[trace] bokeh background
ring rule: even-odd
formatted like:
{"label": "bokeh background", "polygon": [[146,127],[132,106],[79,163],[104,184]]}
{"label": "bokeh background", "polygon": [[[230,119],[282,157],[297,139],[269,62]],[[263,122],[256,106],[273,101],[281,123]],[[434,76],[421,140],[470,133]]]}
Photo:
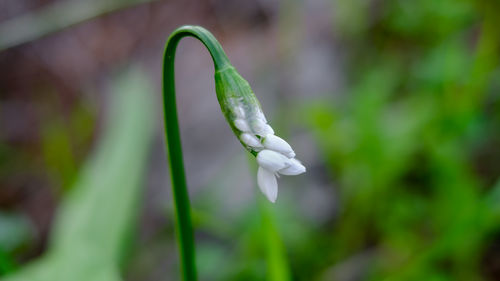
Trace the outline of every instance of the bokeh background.
{"label": "bokeh background", "polygon": [[170,32],[182,24],[198,24],[210,29],[220,41],[231,61],[253,88],[277,134],[287,139],[309,170],[301,176],[280,178],[278,203],[269,204],[257,189],[251,162],[225,122],[215,98],[212,62],[208,53],[196,39],[184,38],[178,48],[176,63],[178,105],[188,184],[192,202],[200,280],[437,280],[500,280],[500,16],[500,2],[487,0],[388,0],[240,1],[218,0],[196,1],[100,0],[0,0],[0,275],[2,280],[32,281],[93,280],[180,280],[169,172],[165,157],[161,97],[161,67],[164,44]]}

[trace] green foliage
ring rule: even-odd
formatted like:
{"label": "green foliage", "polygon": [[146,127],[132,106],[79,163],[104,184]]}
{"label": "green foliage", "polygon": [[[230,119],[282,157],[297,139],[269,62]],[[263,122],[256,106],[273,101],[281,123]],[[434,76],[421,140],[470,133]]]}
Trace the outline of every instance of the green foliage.
{"label": "green foliage", "polygon": [[[333,182],[338,208],[336,214],[326,214],[329,220],[319,225],[294,212],[299,208],[284,199],[270,211],[251,203],[239,207],[241,212],[230,217],[223,213],[217,215],[224,193],[212,191],[225,185],[223,178],[204,188],[205,192],[195,204],[195,221],[200,232],[215,236],[215,241],[232,241],[228,244],[199,241],[201,253],[198,257],[200,275],[212,280],[416,280],[489,280],[488,259],[498,259],[498,254],[489,249],[500,231],[498,161],[483,174],[480,169],[488,164],[477,159],[479,151],[496,152],[500,138],[498,54],[500,50],[500,36],[493,27],[500,23],[492,12],[500,8],[483,2],[457,1],[394,1],[383,2],[363,1],[336,1],[343,8],[335,11],[337,32],[341,35],[341,49],[345,51],[347,85],[342,94],[318,100],[308,100],[296,108],[283,108],[285,121],[303,120],[303,125],[313,136],[326,169],[325,173]],[[222,169],[220,177],[226,178],[234,172],[230,163]],[[302,188],[307,189],[311,183],[306,183]]]}
{"label": "green foliage", "polygon": [[[265,93],[279,98],[279,108],[272,121],[284,125],[276,131],[305,132],[297,153],[309,156],[308,173],[283,185],[279,203],[270,208],[265,202],[252,198],[238,201],[231,192],[242,179],[244,157],[228,160],[213,179],[193,196],[197,254],[196,267],[202,280],[316,280],[320,281],[373,280],[498,280],[500,217],[500,67],[499,5],[496,1],[442,0],[403,1],[332,0],[332,35],[324,25],[328,18],[304,19],[302,8],[317,9],[313,4],[288,0],[280,11],[276,44],[278,59],[271,64],[263,64],[260,78],[268,79],[277,93]],[[120,280],[120,267],[123,263],[138,198],[140,174],[144,167],[147,143],[150,136],[150,107],[142,96],[150,91],[139,76],[133,73],[120,80],[120,105],[116,105],[115,121],[105,128],[105,137],[61,207],[48,251],[42,258],[20,270],[10,248],[0,248],[0,274],[15,272],[4,280]],[[343,80],[336,93],[311,93],[300,103],[280,98],[290,90],[288,67],[304,47],[316,44],[304,40],[319,40],[311,29],[320,28],[340,59],[334,62],[341,70]],[[77,170],[75,142],[66,131],[67,127],[76,128],[82,119],[78,138],[88,138],[89,115],[76,112],[69,123],[56,122],[47,125],[42,136],[43,159],[57,181],[66,186],[73,182]],[[175,258],[174,249],[173,228],[168,222],[164,228],[133,255],[142,256],[136,280],[156,280],[155,270]],[[0,218],[0,240],[7,238],[3,244],[19,247],[31,239],[28,226]],[[23,164],[8,145],[0,143],[0,156],[17,161],[3,161],[0,174],[13,174]],[[1,49],[53,32],[41,26],[37,34],[15,34],[0,40]],[[89,10],[71,9],[84,16],[74,17],[69,13],[63,19],[71,19],[62,27],[103,13],[89,6]],[[331,206],[315,206],[316,200],[298,198],[297,193],[306,197],[318,192]],[[307,74],[315,66],[314,58],[305,56]],[[282,64],[286,74],[274,74],[274,64]],[[177,272],[177,263],[167,263],[165,272]],[[242,27],[224,28],[226,38]],[[175,213],[170,211],[170,221],[175,220]],[[301,122],[302,129],[292,127]]]}
{"label": "green foliage", "polygon": [[[482,259],[490,237],[498,231],[497,209],[492,207],[497,190],[477,174],[473,159],[478,140],[491,138],[498,139],[500,125],[487,109],[489,100],[494,97],[489,85],[499,76],[494,71],[498,66],[497,54],[500,50],[500,36],[492,28],[498,21],[488,9],[499,8],[493,5],[485,10],[483,6],[460,1],[429,1],[396,1],[380,5],[378,22],[367,22],[363,29],[371,32],[355,37],[360,41],[352,41],[352,61],[366,60],[370,63],[353,64],[352,82],[346,93],[349,99],[310,104],[304,107],[304,117],[312,128],[330,171],[340,181],[342,209],[326,243],[331,250],[324,254],[327,264],[340,265],[359,256],[368,257],[368,262],[359,268],[364,280],[482,280]],[[479,34],[477,41],[471,49],[466,28],[472,23],[476,24]],[[323,281],[343,272],[340,266],[324,272]],[[368,48],[362,45],[363,41],[376,43]]]}
{"label": "green foliage", "polygon": [[64,200],[59,210],[51,238],[50,248],[44,256],[13,275],[2,280],[8,281],[23,280],[43,281],[72,280],[120,280],[119,267],[125,257],[127,241],[131,234],[136,216],[141,190],[141,180],[146,164],[146,158],[153,127],[149,84],[143,73],[133,70],[120,76],[113,91],[113,104],[105,132],[94,153],[86,164],[74,187]]}

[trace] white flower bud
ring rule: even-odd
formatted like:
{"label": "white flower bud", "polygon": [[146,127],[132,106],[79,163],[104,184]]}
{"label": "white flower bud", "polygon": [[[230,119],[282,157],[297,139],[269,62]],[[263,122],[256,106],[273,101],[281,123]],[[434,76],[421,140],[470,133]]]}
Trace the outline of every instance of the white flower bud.
{"label": "white flower bud", "polygon": [[288,163],[290,166],[286,168],[279,170],[278,172],[283,175],[298,175],[303,173],[306,172],[306,169],[304,165],[302,165],[300,161],[296,159],[289,159]]}
{"label": "white flower bud", "polygon": [[234,109],[234,114],[238,117],[236,118],[243,119],[245,118],[245,112],[242,106],[236,106]]}
{"label": "white flower bud", "polygon": [[262,143],[263,144],[265,148],[273,150],[281,153],[285,155],[289,158],[291,158],[295,157],[295,153],[291,147],[286,141],[281,138],[277,136],[271,134],[264,137]]}
{"label": "white flower bud", "polygon": [[262,192],[268,199],[270,201],[274,204],[277,198],[278,190],[277,180],[276,177],[273,172],[271,172],[261,167],[259,167],[257,175],[257,182],[259,187]]}
{"label": "white flower bud", "polygon": [[259,118],[255,119],[254,119],[250,122],[252,130],[258,135],[261,136],[265,136],[270,134],[274,134],[274,129],[273,131],[272,127],[267,124],[261,119],[257,119]]}
{"label": "white flower bud", "polygon": [[263,147],[258,138],[252,135],[247,133],[244,133],[240,135],[240,140],[247,145],[253,148],[261,148]]}
{"label": "white flower bud", "polygon": [[275,133],[273,129],[270,125],[266,124],[266,130],[262,135],[262,136],[269,135],[273,135]]}
{"label": "white flower bud", "polygon": [[250,128],[245,120],[241,119],[237,119],[233,121],[236,128],[242,132],[249,132],[251,131]]}
{"label": "white flower bud", "polygon": [[258,110],[256,114],[257,118],[262,120],[266,123],[268,123],[266,118],[264,114],[261,110]]}
{"label": "white flower bud", "polygon": [[277,152],[271,150],[265,149],[258,153],[256,158],[259,165],[260,166],[274,173],[290,166],[289,161],[289,159],[285,156]]}
{"label": "white flower bud", "polygon": [[217,98],[227,121],[231,123],[230,125],[245,148],[255,155],[259,165],[258,176],[257,174],[259,188],[270,201],[274,203],[276,200],[278,191],[277,180],[279,174],[288,175],[295,175],[304,173],[306,169],[298,160],[294,159],[295,153],[289,144],[284,140],[274,135],[274,130],[268,123],[258,101],[246,80],[241,77],[233,67],[224,67],[223,69],[219,69],[215,72],[216,88]]}

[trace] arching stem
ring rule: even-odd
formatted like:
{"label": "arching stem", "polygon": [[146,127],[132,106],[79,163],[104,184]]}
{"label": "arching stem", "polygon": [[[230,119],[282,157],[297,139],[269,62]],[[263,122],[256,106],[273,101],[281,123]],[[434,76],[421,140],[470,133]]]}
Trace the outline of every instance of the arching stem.
{"label": "arching stem", "polygon": [[197,280],[195,261],[195,251],[193,231],[191,222],[190,205],[186,182],[179,128],[176,105],[174,63],[175,53],[177,45],[182,38],[188,36],[194,37],[201,41],[206,47],[212,57],[216,71],[226,67],[230,67],[230,63],[221,46],[212,34],[204,28],[196,26],[182,26],[172,33],[167,41],[165,49],[163,65],[163,92],[164,112],[165,130],[167,145],[167,153],[169,160],[176,217],[176,228],[183,280],[188,281]]}

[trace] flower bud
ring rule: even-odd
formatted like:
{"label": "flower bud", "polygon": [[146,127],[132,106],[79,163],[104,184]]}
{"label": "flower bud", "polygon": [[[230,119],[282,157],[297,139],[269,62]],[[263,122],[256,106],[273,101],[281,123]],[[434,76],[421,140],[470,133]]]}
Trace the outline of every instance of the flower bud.
{"label": "flower bud", "polygon": [[278,174],[289,175],[297,175],[305,172],[305,168],[298,160],[294,159],[295,155],[294,151],[286,141],[279,137],[274,135],[274,130],[267,122],[260,105],[249,85],[247,81],[240,76],[232,66],[226,66],[216,69],[215,77],[217,97],[223,113],[235,135],[238,136],[242,144],[255,156],[259,166],[257,179],[260,190],[273,204],[276,200],[278,191],[277,180]]}
{"label": "flower bud", "polygon": [[306,170],[305,166],[300,163],[301,162],[296,159],[289,159],[288,164],[290,165],[289,166],[285,168],[278,171],[280,174],[285,175],[298,175],[303,173],[307,171]]}
{"label": "flower bud", "polygon": [[244,119],[245,117],[245,112],[243,108],[244,107],[239,106],[234,109],[234,114],[235,114],[237,118]]}
{"label": "flower bud", "polygon": [[288,167],[290,165],[289,163],[289,159],[285,156],[277,152],[270,150],[264,149],[266,150],[263,150],[257,154],[257,161],[259,165],[260,166],[274,173],[278,171]]}
{"label": "flower bud", "polygon": [[274,129],[273,131],[272,127],[265,123],[263,119],[257,118],[256,118],[252,120],[251,119],[250,123],[252,131],[256,134],[260,136],[265,136],[270,134],[274,134]]}
{"label": "flower bud", "polygon": [[234,126],[239,130],[242,132],[249,132],[251,131],[250,128],[245,120],[241,119],[236,119],[234,122]]}
{"label": "flower bud", "polygon": [[[261,133],[271,133],[273,129],[262,120],[262,111],[259,103],[247,81],[241,77],[233,67],[226,67],[215,72],[216,91],[217,97],[223,113],[228,122],[237,136],[242,132],[249,133],[256,135],[261,135],[256,132],[253,124],[255,120],[259,120],[256,128]],[[255,153],[254,147],[260,147],[262,146],[250,145],[246,148]]]}
{"label": "flower bud", "polygon": [[268,149],[276,151],[281,153],[285,155],[289,158],[291,158],[295,157],[295,153],[291,147],[286,141],[279,137],[271,134],[270,135],[266,135],[263,139],[262,143],[266,149]]}
{"label": "flower bud", "polygon": [[240,139],[243,143],[252,148],[263,148],[263,146],[260,142],[256,137],[252,135],[247,133],[244,133],[240,135]]}
{"label": "flower bud", "polygon": [[264,114],[260,109],[256,114],[256,116],[257,118],[262,120],[266,123],[268,123],[266,118]]}

